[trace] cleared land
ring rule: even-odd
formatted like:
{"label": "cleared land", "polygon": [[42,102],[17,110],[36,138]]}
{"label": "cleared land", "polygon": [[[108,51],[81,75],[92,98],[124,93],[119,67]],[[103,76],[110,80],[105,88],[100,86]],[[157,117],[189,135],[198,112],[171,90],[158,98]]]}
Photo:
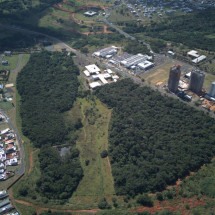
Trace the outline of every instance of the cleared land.
{"label": "cleared land", "polygon": [[[115,194],[113,183],[113,180],[109,158],[101,158],[100,154],[103,150],[108,149],[108,129],[109,123],[111,116],[111,110],[107,109],[99,100],[93,100],[79,99],[77,104],[80,108],[82,117],[83,128],[79,137],[77,144],[77,146],[80,151],[80,156],[82,167],[84,171],[84,176],[77,189],[77,190],[71,199],[70,204],[81,207],[84,206],[85,208],[92,207],[92,206],[97,207],[98,200],[105,196],[106,197],[110,197]],[[86,160],[89,160],[89,165],[86,165]]]}
{"label": "cleared land", "polygon": [[160,82],[164,83],[167,82],[169,74],[170,67],[171,67],[176,64],[178,64],[178,62],[172,59],[169,59],[166,61],[161,65],[157,66],[153,69],[142,74],[140,74],[141,77],[145,79],[145,81],[149,83],[154,85]]}

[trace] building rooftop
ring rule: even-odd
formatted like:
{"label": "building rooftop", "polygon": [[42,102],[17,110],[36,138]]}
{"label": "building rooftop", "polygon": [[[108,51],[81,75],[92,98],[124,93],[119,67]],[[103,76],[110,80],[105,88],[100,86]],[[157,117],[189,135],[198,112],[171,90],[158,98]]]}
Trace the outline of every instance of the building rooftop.
{"label": "building rooftop", "polygon": [[199,56],[198,52],[194,50],[192,50],[188,52],[187,55],[198,58]]}
{"label": "building rooftop", "polygon": [[89,72],[91,74],[100,72],[100,69],[94,64],[90,65],[85,66],[85,67]]}
{"label": "building rooftop", "polygon": [[93,82],[89,84],[90,88],[93,89],[102,85],[98,82]]}
{"label": "building rooftop", "polygon": [[206,59],[206,56],[204,55],[202,55],[198,57],[191,61],[194,63],[198,63]]}
{"label": "building rooftop", "polygon": [[97,14],[97,12],[93,11],[88,11],[84,13],[84,15],[89,16],[93,16]]}

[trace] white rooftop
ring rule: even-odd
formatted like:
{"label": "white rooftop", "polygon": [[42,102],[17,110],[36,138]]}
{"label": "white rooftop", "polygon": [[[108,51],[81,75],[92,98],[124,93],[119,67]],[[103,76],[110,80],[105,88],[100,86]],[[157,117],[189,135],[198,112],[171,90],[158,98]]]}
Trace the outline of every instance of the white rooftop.
{"label": "white rooftop", "polygon": [[91,74],[95,73],[100,72],[100,69],[94,64],[90,65],[85,66],[85,67],[89,72]]}
{"label": "white rooftop", "polygon": [[93,11],[88,11],[84,13],[84,15],[93,16],[97,14],[97,12]]}
{"label": "white rooftop", "polygon": [[115,79],[119,79],[119,76],[115,75],[113,75],[112,78]]}
{"label": "white rooftop", "polygon": [[146,60],[146,61],[143,62],[138,64],[138,66],[142,69],[147,69],[147,68],[152,66],[155,65],[151,62]]}
{"label": "white rooftop", "polygon": [[194,63],[198,63],[206,59],[206,56],[204,55],[202,55],[198,57],[191,61]]}
{"label": "white rooftop", "polygon": [[99,86],[100,86],[102,85],[98,82],[93,82],[89,84],[90,88],[93,89]]}
{"label": "white rooftop", "polygon": [[187,53],[189,56],[190,56],[198,58],[199,56],[198,52],[194,50],[192,50]]}
{"label": "white rooftop", "polygon": [[87,70],[86,70],[82,72],[86,75],[85,76],[89,77],[90,75],[89,71]]}
{"label": "white rooftop", "polygon": [[110,75],[111,74],[114,72],[110,69],[107,69],[107,71]]}

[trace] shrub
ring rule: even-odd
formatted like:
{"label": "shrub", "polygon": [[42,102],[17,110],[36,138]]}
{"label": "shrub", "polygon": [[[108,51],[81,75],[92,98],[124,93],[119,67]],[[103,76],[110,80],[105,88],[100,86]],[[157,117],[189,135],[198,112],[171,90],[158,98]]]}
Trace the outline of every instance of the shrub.
{"label": "shrub", "polygon": [[111,207],[108,203],[106,199],[107,198],[102,198],[98,204],[98,207],[101,209],[110,209]]}
{"label": "shrub", "polygon": [[143,206],[152,207],[153,206],[153,202],[151,198],[152,197],[150,197],[146,194],[142,195],[139,195],[137,199],[137,203],[143,205]]}
{"label": "shrub", "polygon": [[107,150],[103,150],[100,155],[101,155],[101,158],[105,158],[109,155],[108,154]]}

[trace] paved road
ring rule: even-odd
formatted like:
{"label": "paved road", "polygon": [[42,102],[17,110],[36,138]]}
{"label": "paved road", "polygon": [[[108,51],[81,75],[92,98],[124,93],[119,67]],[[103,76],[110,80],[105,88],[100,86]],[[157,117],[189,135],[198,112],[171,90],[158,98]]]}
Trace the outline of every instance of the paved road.
{"label": "paved road", "polygon": [[[109,20],[108,22],[108,17],[112,16],[111,15],[111,10],[105,10],[105,13],[108,14],[108,16],[107,14],[104,18],[103,16],[103,21],[104,23],[112,28],[113,28],[119,33],[129,39],[133,40],[137,40],[135,37],[125,32],[117,26],[111,22]],[[139,44],[140,43],[146,46],[147,48],[150,52],[152,54],[154,53],[149,43],[147,43],[143,40],[138,40]],[[124,3],[125,4],[123,1],[122,4]]]}

